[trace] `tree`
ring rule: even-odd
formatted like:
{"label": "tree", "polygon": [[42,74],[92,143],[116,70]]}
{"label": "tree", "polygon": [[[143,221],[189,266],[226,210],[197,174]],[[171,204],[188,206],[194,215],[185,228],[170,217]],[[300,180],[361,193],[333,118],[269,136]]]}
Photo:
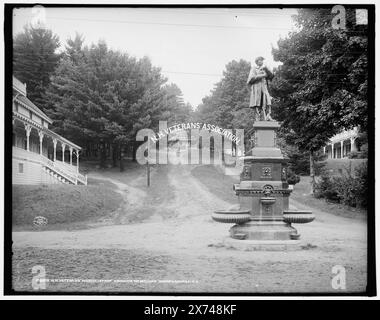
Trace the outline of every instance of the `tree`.
{"label": "tree", "polygon": [[242,108],[249,105],[249,89],[246,83],[250,68],[250,63],[242,59],[238,61],[233,60],[226,65],[226,69],[223,73],[223,78],[215,86],[210,95],[203,98],[202,103],[197,109],[197,116],[201,121],[206,122],[214,123],[222,127],[231,127],[236,120],[240,124],[239,118],[242,120],[242,115],[248,112]]}
{"label": "tree", "polygon": [[170,109],[170,116],[169,121],[174,124],[175,123],[183,123],[192,121],[193,113],[192,107],[189,103],[185,103],[183,100],[182,92],[179,87],[175,84],[171,83],[172,84],[164,85],[163,89],[165,93],[165,100],[164,104],[169,111]]}
{"label": "tree", "polygon": [[44,111],[46,111],[46,106],[43,94],[50,81],[49,79],[57,65],[61,55],[56,52],[60,45],[58,36],[53,34],[52,31],[40,26],[35,27],[31,26],[24,26],[24,32],[16,35],[13,44],[13,74],[21,81],[27,84],[27,92],[30,99]]}
{"label": "tree", "polygon": [[250,138],[252,131],[253,111],[248,108],[249,104],[249,98],[250,94],[249,87],[246,82],[250,71],[251,65],[248,61],[242,59],[238,61],[234,60],[228,63],[223,74],[223,78],[215,86],[210,95],[202,99],[202,104],[198,106],[194,116],[198,121],[211,123],[223,128],[231,129],[234,128],[244,129],[246,138]]}
{"label": "tree", "polygon": [[138,130],[145,128],[158,129],[159,120],[172,120],[177,112],[184,109],[180,98],[182,94],[178,87],[165,85],[167,79],[162,76],[160,69],[153,66],[147,57],[137,60],[125,53],[109,50],[105,42],[101,41],[88,47],[83,45],[83,40],[80,35],[76,35],[75,39],[68,41],[64,55],[51,79],[51,83],[46,92],[46,98],[50,105],[49,114],[55,121],[54,126],[56,131],[80,145],[91,147],[95,145],[99,154],[100,165],[104,166],[107,151],[112,147],[113,163],[116,164],[117,157],[120,161],[120,167],[122,171],[122,153],[126,144],[131,144],[135,146],[135,137]]}
{"label": "tree", "polygon": [[294,17],[298,30],[289,34],[287,38],[278,41],[278,48],[273,48],[272,52],[275,60],[283,63],[280,67],[271,86],[272,94],[276,99],[274,110],[274,117],[282,122],[281,135],[289,143],[295,144],[300,150],[310,152],[310,170],[313,178],[314,166],[314,153],[326,144],[329,138],[343,130],[357,126],[366,131],[368,118],[367,93],[368,78],[366,26],[355,26],[351,23],[354,12],[347,11],[347,25],[345,30],[333,29],[331,23],[333,16],[330,9],[300,9]]}

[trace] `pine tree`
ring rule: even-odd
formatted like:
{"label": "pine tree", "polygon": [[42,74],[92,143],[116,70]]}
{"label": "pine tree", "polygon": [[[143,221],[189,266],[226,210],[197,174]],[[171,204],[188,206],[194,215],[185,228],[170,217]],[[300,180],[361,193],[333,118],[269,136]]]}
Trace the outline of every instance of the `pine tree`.
{"label": "pine tree", "polygon": [[113,159],[116,164],[116,157],[120,158],[125,144],[134,144],[137,131],[144,128],[158,129],[159,120],[173,120],[178,112],[181,117],[185,117],[183,103],[181,99],[182,94],[178,87],[165,85],[167,79],[162,76],[160,69],[153,66],[148,58],[136,59],[118,51],[109,50],[103,41],[89,47],[83,45],[83,39],[78,34],[75,39],[67,42],[65,53],[52,77],[52,81],[46,92],[46,97],[50,106],[49,114],[54,120],[55,130],[75,142],[83,146],[98,145],[101,165],[104,165],[105,155],[108,147],[112,146]]}
{"label": "pine tree", "polygon": [[27,84],[27,94],[29,99],[45,112],[47,107],[43,95],[50,82],[49,78],[52,74],[58,63],[61,55],[56,52],[60,45],[58,36],[53,34],[52,31],[40,26],[25,26],[23,33],[20,33],[15,36],[13,46],[13,74],[21,81]]}

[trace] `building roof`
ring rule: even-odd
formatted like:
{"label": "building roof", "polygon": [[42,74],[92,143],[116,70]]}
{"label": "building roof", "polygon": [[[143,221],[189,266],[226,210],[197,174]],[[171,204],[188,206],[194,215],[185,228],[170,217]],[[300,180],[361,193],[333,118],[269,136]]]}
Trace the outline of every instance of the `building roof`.
{"label": "building roof", "polygon": [[13,75],[13,89],[17,91],[19,93],[25,96],[26,96],[26,84],[23,83],[15,77]]}
{"label": "building roof", "polygon": [[[31,101],[26,97],[26,84],[24,84],[19,80],[13,76],[13,88],[17,93],[13,99],[22,105],[29,110],[33,112],[50,124],[52,124],[53,121],[42,111]],[[56,133],[45,127],[43,125],[37,124],[32,120],[17,112],[13,111],[16,116],[39,127],[44,131],[52,136],[73,147],[79,150],[83,149],[82,148]]]}
{"label": "building roof", "polygon": [[27,95],[26,85],[27,84],[23,83],[14,76],[13,77],[13,89],[17,92],[15,97],[14,100],[18,100],[17,101],[28,109],[32,111],[50,124],[53,122],[46,114],[42,111],[32,102],[28,99],[26,95]]}
{"label": "building roof", "polygon": [[28,109],[32,111],[50,124],[52,124],[53,121],[43,112],[33,103],[25,96],[24,96],[20,94],[16,96],[15,100],[24,106]]}

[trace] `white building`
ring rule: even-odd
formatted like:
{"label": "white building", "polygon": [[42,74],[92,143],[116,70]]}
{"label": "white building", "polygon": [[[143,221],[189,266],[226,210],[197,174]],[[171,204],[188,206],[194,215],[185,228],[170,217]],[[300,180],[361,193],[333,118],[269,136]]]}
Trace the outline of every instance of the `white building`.
{"label": "white building", "polygon": [[324,153],[327,154],[327,159],[338,159],[347,158],[349,153],[352,152],[359,151],[356,143],[356,139],[359,133],[357,128],[350,130],[344,131],[332,137],[326,147],[323,148]]}
{"label": "white building", "polygon": [[80,184],[87,185],[87,176],[80,174],[79,169],[79,155],[81,147],[54,132],[49,129],[52,120],[48,117],[36,106],[27,98],[26,85],[13,77],[13,135],[12,162],[12,184],[49,184],[53,183]]}

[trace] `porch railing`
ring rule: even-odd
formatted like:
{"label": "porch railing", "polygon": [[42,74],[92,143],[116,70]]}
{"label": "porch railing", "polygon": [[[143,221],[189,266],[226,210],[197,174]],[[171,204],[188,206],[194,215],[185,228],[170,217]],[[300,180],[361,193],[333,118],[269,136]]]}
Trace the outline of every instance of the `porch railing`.
{"label": "porch railing", "polygon": [[76,166],[74,171],[71,167],[69,170],[70,165],[65,165],[64,163],[57,161],[53,161],[49,159],[45,156],[19,148],[13,146],[13,156],[24,158],[24,159],[38,162],[62,176],[64,178],[70,181],[75,184],[78,184],[78,181],[83,184],[87,185],[87,175],[83,175],[76,172]]}

